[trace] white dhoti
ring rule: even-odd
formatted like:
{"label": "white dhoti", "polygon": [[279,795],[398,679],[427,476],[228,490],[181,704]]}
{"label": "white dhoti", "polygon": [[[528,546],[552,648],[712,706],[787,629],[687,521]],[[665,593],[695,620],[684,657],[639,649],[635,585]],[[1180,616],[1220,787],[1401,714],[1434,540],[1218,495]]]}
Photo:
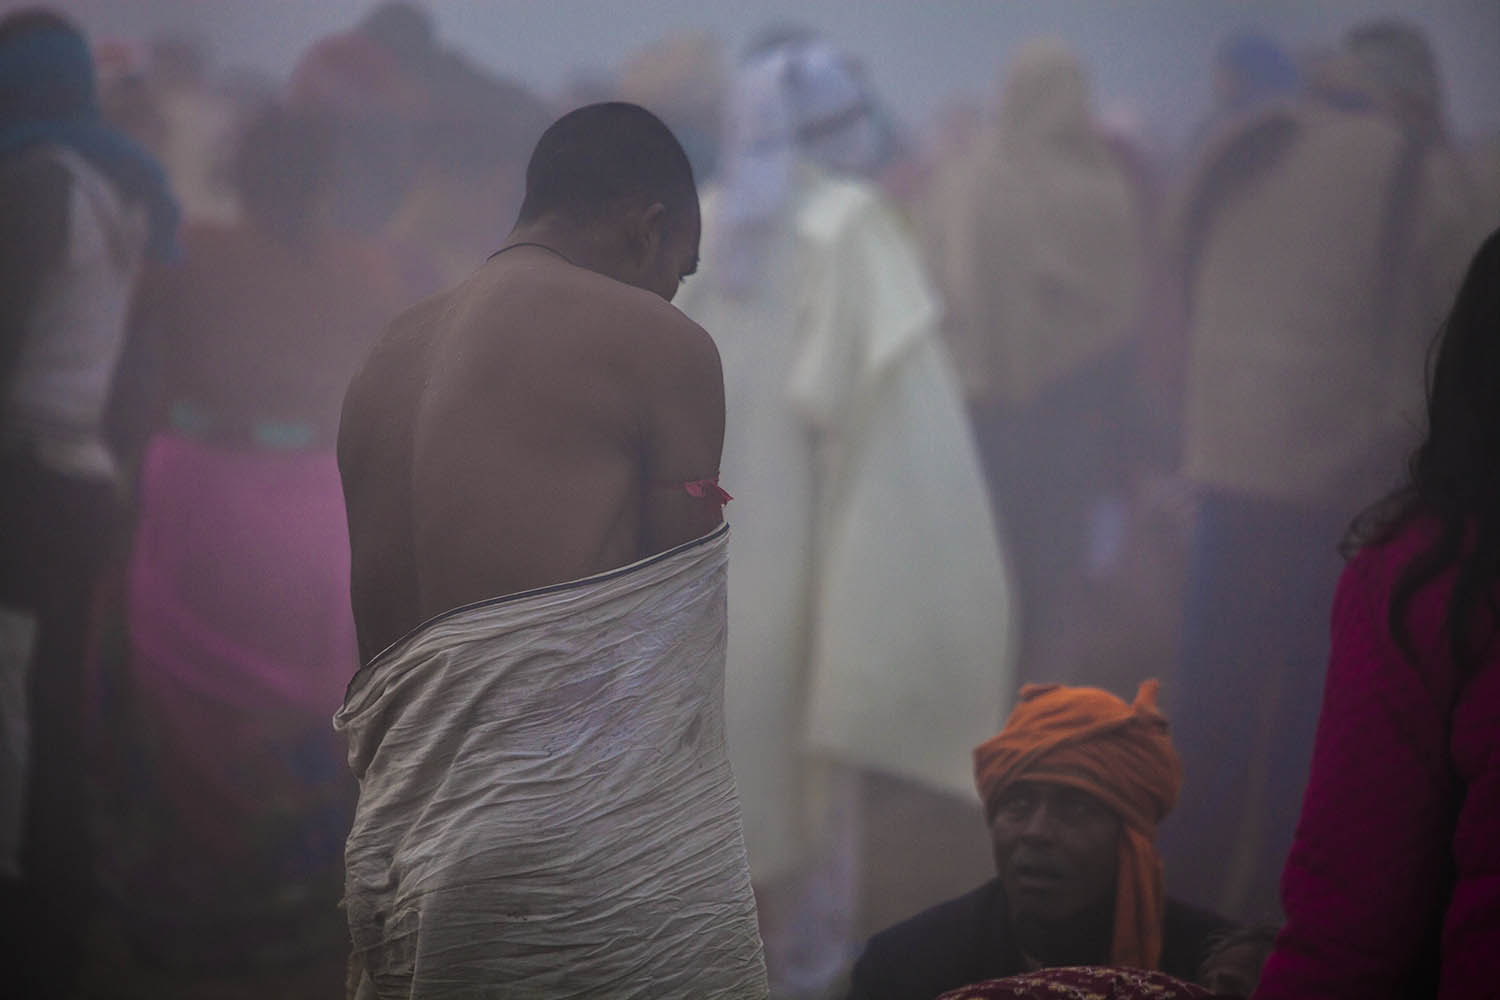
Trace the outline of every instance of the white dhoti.
{"label": "white dhoti", "polygon": [[383,997],[667,998],[766,997],[767,987],[736,794],[724,747],[723,726],[727,527],[701,539],[614,572],[462,608],[432,620],[373,660],[355,678],[334,724],[345,733],[361,796],[346,849],[346,904],[362,993]]}

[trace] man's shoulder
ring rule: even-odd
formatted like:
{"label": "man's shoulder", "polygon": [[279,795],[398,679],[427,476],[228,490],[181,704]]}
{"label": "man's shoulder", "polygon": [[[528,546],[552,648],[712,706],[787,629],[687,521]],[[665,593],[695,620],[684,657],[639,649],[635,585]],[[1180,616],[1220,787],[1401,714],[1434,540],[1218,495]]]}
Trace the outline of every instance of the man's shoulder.
{"label": "man's shoulder", "polygon": [[975,930],[988,922],[999,903],[1001,889],[997,878],[968,893],[933,906],[872,936],[866,948],[866,955],[898,955],[939,943],[957,949],[974,939]]}
{"label": "man's shoulder", "polygon": [[983,976],[1003,963],[1003,957],[993,953],[995,912],[1002,906],[1000,882],[997,878],[966,894],[938,904],[880,932],[870,939],[854,969],[854,998],[901,997],[935,994]]}
{"label": "man's shoulder", "polygon": [[1218,937],[1237,928],[1238,924],[1216,912],[1169,898],[1166,905],[1163,926],[1163,950],[1161,964],[1163,970],[1180,978],[1193,979]]}

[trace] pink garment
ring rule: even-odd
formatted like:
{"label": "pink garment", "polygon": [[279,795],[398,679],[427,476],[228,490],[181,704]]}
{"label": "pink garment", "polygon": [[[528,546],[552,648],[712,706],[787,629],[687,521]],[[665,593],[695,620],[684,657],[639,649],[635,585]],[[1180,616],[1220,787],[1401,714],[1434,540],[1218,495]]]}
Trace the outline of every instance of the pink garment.
{"label": "pink garment", "polygon": [[1403,569],[1433,535],[1431,525],[1415,525],[1384,545],[1361,552],[1343,572],[1333,611],[1333,646],[1311,773],[1298,831],[1281,883],[1288,920],[1263,974],[1256,998],[1475,998],[1500,996],[1500,644],[1491,644],[1476,675],[1463,687],[1447,651],[1443,615],[1453,583],[1451,574],[1424,589],[1412,603],[1409,621],[1417,664],[1403,657],[1386,624],[1390,595]]}
{"label": "pink garment", "polygon": [[[174,942],[197,929],[212,939],[216,920],[263,920],[269,947],[284,947],[298,913],[335,915],[341,854],[353,793],[330,722],[359,663],[349,593],[349,552],[339,476],[332,453],[228,449],[162,433],[153,440],[142,470],[142,508],[128,579],[128,730],[123,755],[144,755],[128,797],[130,819],[118,821],[105,852],[121,897],[142,925],[161,924],[156,936]],[[243,936],[223,942],[245,956],[256,946]]]}

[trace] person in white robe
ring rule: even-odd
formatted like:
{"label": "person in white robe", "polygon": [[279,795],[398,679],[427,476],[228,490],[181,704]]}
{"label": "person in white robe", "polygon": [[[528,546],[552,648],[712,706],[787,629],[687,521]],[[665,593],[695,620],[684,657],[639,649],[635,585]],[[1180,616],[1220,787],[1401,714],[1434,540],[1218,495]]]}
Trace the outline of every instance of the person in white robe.
{"label": "person in white robe", "polygon": [[845,55],[819,40],[797,37],[752,56],[730,89],[721,186],[705,197],[702,263],[677,300],[684,311],[714,333],[723,358],[729,419],[721,474],[736,487],[726,690],[727,731],[774,996],[825,995],[849,966],[857,939],[861,775],[877,772],[970,801],[969,747],[993,731],[1006,710],[1013,679],[1011,590],[957,379],[938,333],[939,309],[910,235],[874,186],[860,179],[876,162],[884,142],[862,79]]}

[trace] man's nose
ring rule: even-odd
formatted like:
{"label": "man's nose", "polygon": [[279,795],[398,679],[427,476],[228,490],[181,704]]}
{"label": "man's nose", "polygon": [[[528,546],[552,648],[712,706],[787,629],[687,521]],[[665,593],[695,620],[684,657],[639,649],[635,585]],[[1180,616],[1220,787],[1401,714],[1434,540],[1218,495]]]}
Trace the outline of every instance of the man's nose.
{"label": "man's nose", "polygon": [[1055,817],[1047,802],[1039,802],[1027,815],[1020,831],[1020,835],[1025,839],[1038,840],[1055,840],[1056,830]]}

